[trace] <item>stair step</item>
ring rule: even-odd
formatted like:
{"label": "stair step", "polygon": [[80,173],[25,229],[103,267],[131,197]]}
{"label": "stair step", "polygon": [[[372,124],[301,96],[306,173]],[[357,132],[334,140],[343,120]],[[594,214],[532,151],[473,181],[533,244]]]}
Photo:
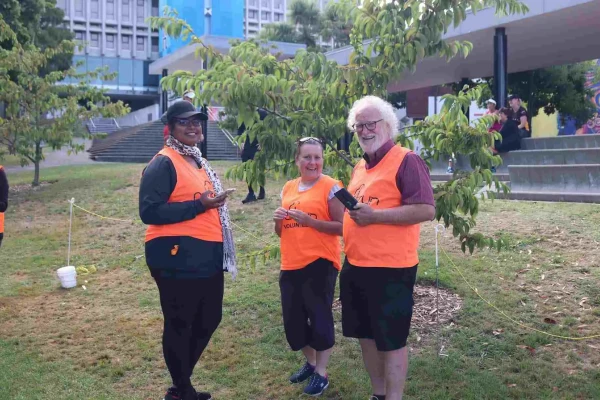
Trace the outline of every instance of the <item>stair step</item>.
{"label": "stair step", "polygon": [[560,202],[569,202],[592,203],[600,203],[600,193],[569,192],[532,191],[511,191],[508,197],[512,200],[537,201]]}
{"label": "stair step", "polygon": [[511,186],[511,190],[518,192],[544,192],[567,193],[596,193],[600,194],[600,164],[578,164],[574,165],[511,165],[508,167],[510,176]]}
{"label": "stair step", "polygon": [[523,139],[521,143],[522,149],[527,150],[556,149],[592,148],[600,148],[600,134],[588,134],[584,135],[561,136],[542,138],[531,138]]}

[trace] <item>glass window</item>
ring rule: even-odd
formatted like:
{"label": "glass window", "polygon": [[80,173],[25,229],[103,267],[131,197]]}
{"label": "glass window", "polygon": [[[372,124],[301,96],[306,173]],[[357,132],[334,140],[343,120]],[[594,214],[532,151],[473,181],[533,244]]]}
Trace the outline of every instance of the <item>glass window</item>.
{"label": "glass window", "polygon": [[106,5],[106,14],[107,18],[114,19],[115,15],[115,7],[114,0],[107,0]]}
{"label": "glass window", "polygon": [[115,35],[111,34],[107,34],[106,37],[106,47],[109,49],[115,49]]}
{"label": "glass window", "polygon": [[144,0],[137,0],[137,10],[136,8],[137,22],[139,23],[143,23],[145,20],[145,13]]}
{"label": "glass window", "polygon": [[122,37],[122,49],[125,50],[130,50],[130,36],[125,35],[123,36]]}
{"label": "glass window", "polygon": [[83,17],[84,15],[84,7],[83,0],[75,0],[75,16],[79,17]]}
{"label": "glass window", "polygon": [[81,42],[85,41],[85,32],[75,32],[75,40]]}
{"label": "glass window", "polygon": [[145,51],[145,37],[137,37],[136,40],[137,45],[136,46],[137,51]]}
{"label": "glass window", "polygon": [[122,5],[121,16],[124,21],[129,21],[130,17],[130,1],[128,0],[122,0]]}
{"label": "glass window", "polygon": [[270,6],[269,2],[270,4],[269,0],[261,0],[261,5],[262,7],[266,7]]}
{"label": "glass window", "polygon": [[257,17],[257,11],[253,10],[250,10],[248,14],[248,17],[252,19],[256,19]]}
{"label": "glass window", "polygon": [[158,37],[153,37],[151,38],[152,42],[152,52],[158,52],[159,50],[159,41]]}
{"label": "glass window", "polygon": [[283,4],[282,0],[275,0],[275,9],[280,10],[284,9],[283,8]]}
{"label": "glass window", "polygon": [[99,48],[99,36],[101,36],[97,33],[91,33],[91,40],[90,47],[97,48]]}
{"label": "glass window", "polygon": [[99,1],[97,0],[91,0],[90,4],[91,18],[98,19],[99,19]]}
{"label": "glass window", "polygon": [[257,6],[257,0],[249,0],[249,5],[252,6]]}
{"label": "glass window", "polygon": [[262,11],[261,14],[261,18],[263,21],[267,21],[270,20],[270,13],[265,11]]}

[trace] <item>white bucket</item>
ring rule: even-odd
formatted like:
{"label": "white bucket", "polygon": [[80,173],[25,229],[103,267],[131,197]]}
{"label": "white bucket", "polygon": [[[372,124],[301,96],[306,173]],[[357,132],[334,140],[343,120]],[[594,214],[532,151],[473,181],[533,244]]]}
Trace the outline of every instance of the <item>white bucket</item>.
{"label": "white bucket", "polygon": [[62,287],[67,289],[72,288],[77,286],[77,275],[76,270],[74,266],[67,266],[58,269],[57,272],[58,277],[60,280]]}

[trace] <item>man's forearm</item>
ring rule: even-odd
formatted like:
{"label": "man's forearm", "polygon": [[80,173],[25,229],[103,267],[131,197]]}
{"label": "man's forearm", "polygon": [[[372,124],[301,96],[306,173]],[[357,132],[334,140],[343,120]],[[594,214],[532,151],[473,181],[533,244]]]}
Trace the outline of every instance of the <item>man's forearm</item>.
{"label": "man's forearm", "polygon": [[417,204],[402,206],[386,209],[379,209],[375,210],[376,216],[376,224],[401,225],[412,225],[432,220],[435,216],[435,207],[428,204]]}

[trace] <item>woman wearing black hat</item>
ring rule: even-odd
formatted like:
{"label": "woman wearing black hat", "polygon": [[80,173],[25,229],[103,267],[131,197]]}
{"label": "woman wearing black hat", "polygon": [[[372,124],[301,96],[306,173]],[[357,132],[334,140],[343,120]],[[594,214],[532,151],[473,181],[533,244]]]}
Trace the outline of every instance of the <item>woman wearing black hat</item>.
{"label": "woman wearing black hat", "polygon": [[188,101],[179,101],[170,106],[165,116],[170,133],[165,146],[149,164],[145,170],[141,181],[139,197],[139,210],[142,221],[148,225],[145,241],[145,251],[147,264],[158,288],[164,320],[163,338],[162,342],[165,361],[174,385],[167,390],[163,400],[209,400],[212,396],[207,392],[197,393],[191,383],[191,375],[196,364],[221,320],[224,283],[223,270],[230,271],[235,278],[236,270],[235,251],[226,200],[227,196],[218,177],[205,159],[196,145],[203,140],[201,121],[207,119],[206,115],[199,112]]}

